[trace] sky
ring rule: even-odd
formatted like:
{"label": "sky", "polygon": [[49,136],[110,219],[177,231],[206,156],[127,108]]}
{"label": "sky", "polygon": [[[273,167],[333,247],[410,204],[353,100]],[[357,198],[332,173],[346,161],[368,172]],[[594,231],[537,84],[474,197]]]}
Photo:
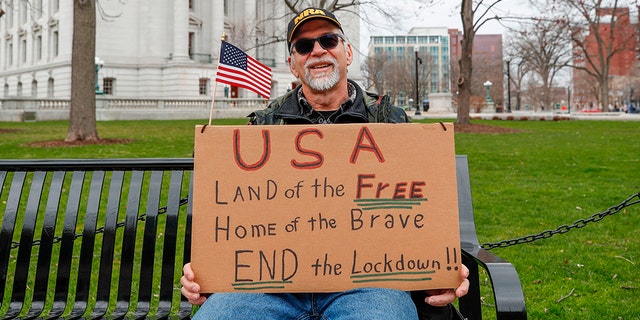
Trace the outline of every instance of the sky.
{"label": "sky", "polygon": [[[396,35],[407,34],[412,27],[442,27],[462,29],[462,25],[460,17],[460,7],[461,1],[447,0],[434,0],[435,4],[430,6],[420,5],[416,1],[408,0],[395,0],[391,1],[384,1],[385,7],[388,6],[389,12],[399,11],[399,17],[397,23],[387,22],[381,23],[375,26],[366,26],[366,24],[361,24],[360,48],[366,51],[368,47],[369,39],[370,35]],[[531,14],[532,10],[529,5],[528,0],[503,0],[493,8],[495,8],[494,13],[504,15],[524,15]],[[506,28],[498,23],[493,21],[489,21],[479,29],[478,34],[505,34]],[[374,12],[366,11],[374,17],[373,21],[385,21]],[[485,0],[485,3],[493,3],[496,1],[490,0]]]}

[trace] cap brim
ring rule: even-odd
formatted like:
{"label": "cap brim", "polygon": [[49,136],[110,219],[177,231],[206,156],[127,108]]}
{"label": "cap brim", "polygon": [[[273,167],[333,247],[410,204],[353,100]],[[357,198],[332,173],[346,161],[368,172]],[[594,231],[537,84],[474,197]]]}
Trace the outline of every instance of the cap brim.
{"label": "cap brim", "polygon": [[341,24],[337,20],[327,16],[318,15],[316,16],[311,16],[303,18],[298,24],[293,27],[289,35],[289,37],[288,42],[291,43],[293,36],[296,32],[299,27],[310,20],[317,19],[323,19],[327,20],[331,22],[335,25],[342,30]]}

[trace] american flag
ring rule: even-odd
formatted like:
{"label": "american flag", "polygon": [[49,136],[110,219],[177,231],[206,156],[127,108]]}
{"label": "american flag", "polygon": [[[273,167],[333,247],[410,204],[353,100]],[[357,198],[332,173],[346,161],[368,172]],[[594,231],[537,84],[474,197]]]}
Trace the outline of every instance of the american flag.
{"label": "american flag", "polygon": [[250,90],[268,99],[270,97],[271,83],[271,69],[247,54],[240,49],[224,41],[222,43],[220,58],[216,79],[217,83],[218,82],[240,87]]}

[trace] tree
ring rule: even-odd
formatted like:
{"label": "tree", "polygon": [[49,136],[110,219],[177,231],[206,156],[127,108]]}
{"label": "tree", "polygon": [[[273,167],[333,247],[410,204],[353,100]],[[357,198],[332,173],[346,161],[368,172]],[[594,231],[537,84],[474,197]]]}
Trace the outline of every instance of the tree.
{"label": "tree", "polygon": [[508,49],[507,48],[506,58],[509,62],[508,66],[509,78],[513,87],[513,91],[515,91],[515,110],[521,110],[522,96],[522,92],[524,88],[523,83],[525,78],[529,72],[528,67],[518,52],[512,49],[516,47],[514,45],[507,45]]}
{"label": "tree", "polygon": [[[462,0],[460,13],[463,27],[463,37],[461,43],[461,57],[459,61],[459,65],[460,75],[457,82],[459,94],[458,95],[458,110],[456,124],[470,124],[470,111],[472,86],[471,81],[473,74],[473,44],[475,35],[479,28],[488,21],[501,18],[497,16],[489,16],[492,8],[503,0],[494,0],[487,5],[485,5],[483,0],[478,0],[474,7],[473,0]],[[476,13],[480,14],[475,20]]]}
{"label": "tree", "polygon": [[96,106],[94,82],[93,83],[95,68],[96,14],[96,0],[74,0],[73,15],[73,31],[72,48],[71,71],[71,88],[70,111],[69,129],[65,141],[69,142],[80,140],[99,140],[96,123]]}
{"label": "tree", "polygon": [[[97,16],[96,11],[100,13],[101,18],[107,20],[117,18],[120,14],[111,14],[106,12],[98,0],[73,0],[73,26],[71,72],[71,91],[69,125],[66,142],[99,140],[96,122],[96,106],[94,81],[95,73],[96,21]],[[125,0],[121,0],[122,5],[127,2]]]}
{"label": "tree", "polygon": [[368,56],[366,60],[362,66],[362,70],[363,74],[368,75],[365,77],[366,85],[366,89],[373,89],[379,92],[385,92],[380,90],[383,88],[385,79],[384,74],[384,68],[386,60],[386,56],[383,54],[378,55]]}
{"label": "tree", "polygon": [[565,25],[552,20],[534,19],[532,22],[522,23],[519,32],[516,32],[512,46],[513,55],[522,57],[522,63],[526,65],[526,69],[532,72],[541,85],[538,99],[542,107],[547,109],[552,106],[553,98],[551,93],[556,81],[559,72],[570,65],[572,60],[572,51],[570,43],[567,37],[567,30]]}

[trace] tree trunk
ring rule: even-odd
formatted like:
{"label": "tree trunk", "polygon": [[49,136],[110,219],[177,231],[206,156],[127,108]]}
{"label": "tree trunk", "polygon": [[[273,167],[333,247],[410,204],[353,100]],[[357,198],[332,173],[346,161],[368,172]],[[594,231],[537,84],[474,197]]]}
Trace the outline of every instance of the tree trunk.
{"label": "tree trunk", "polygon": [[95,75],[96,12],[95,0],[74,0],[73,17],[73,28],[71,74],[71,89],[69,129],[65,141],[88,140],[99,140],[96,124]]}
{"label": "tree trunk", "polygon": [[460,72],[460,76],[458,79],[458,110],[456,124],[470,124],[470,118],[471,90],[472,66],[472,54],[475,32],[473,24],[473,19],[472,0],[463,0],[461,8],[461,18],[463,26],[463,39],[461,43],[461,58],[459,62]]}
{"label": "tree trunk", "polygon": [[[609,111],[608,106],[609,108],[609,80],[607,76],[603,76],[605,77],[601,77],[600,82],[599,94],[600,96],[599,102],[600,102],[602,108],[602,112],[607,112]],[[607,75],[609,72],[607,67],[605,71],[606,73]]]}

